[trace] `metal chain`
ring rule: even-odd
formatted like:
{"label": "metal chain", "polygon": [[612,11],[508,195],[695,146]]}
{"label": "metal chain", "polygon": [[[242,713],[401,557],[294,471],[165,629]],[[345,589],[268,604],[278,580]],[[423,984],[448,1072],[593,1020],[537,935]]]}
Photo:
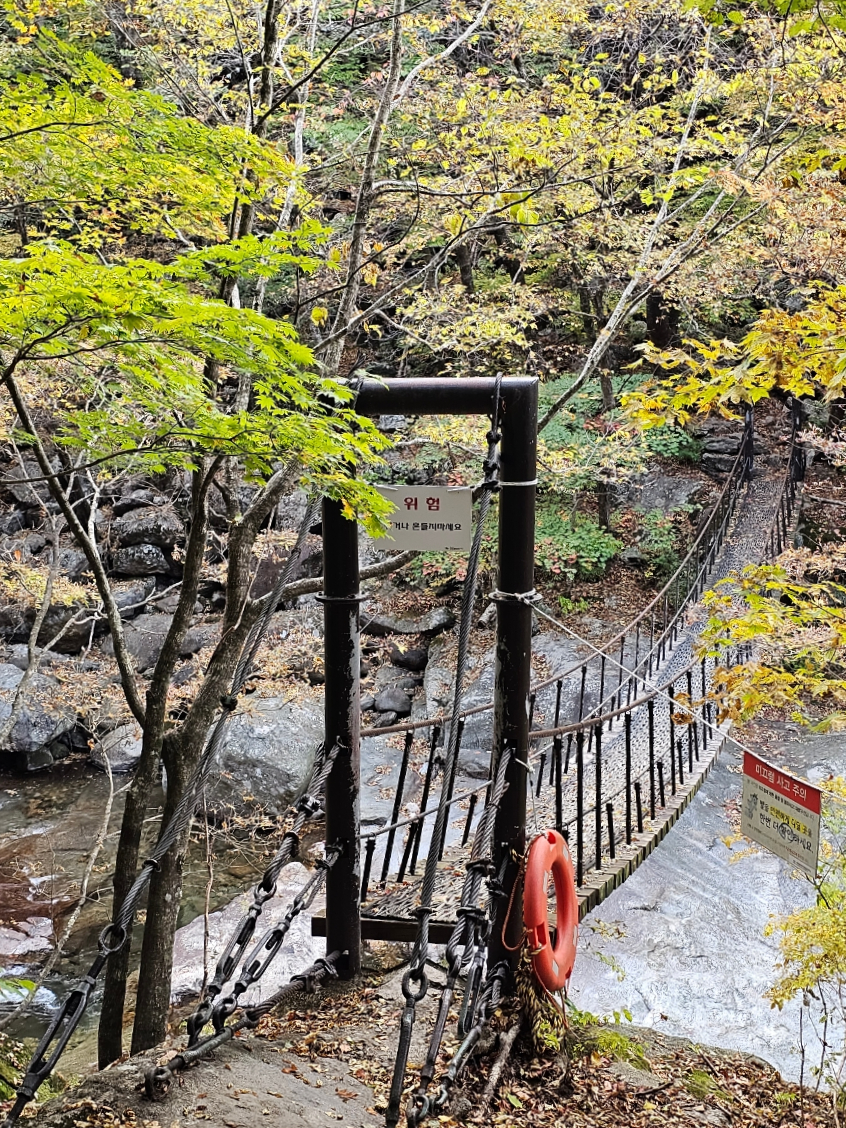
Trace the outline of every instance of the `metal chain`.
{"label": "metal chain", "polygon": [[437,1097],[430,1104],[431,1112],[440,1112],[447,1104],[451,1090],[460,1073],[476,1046],[491,1017],[498,1007],[511,976],[511,969],[508,961],[503,960],[490,970],[486,977],[478,1008],[478,1017],[474,1025],[466,1034],[463,1041],[456,1052],[442,1080]]}
{"label": "metal chain", "polygon": [[[431,1110],[431,1103],[427,1095],[427,1090],[433,1079],[449,1012],[462,966],[469,962],[475,949],[486,945],[490,925],[489,916],[491,903],[486,911],[477,906],[483,878],[490,875],[493,869],[493,838],[496,814],[507,786],[506,775],[512,752],[508,749],[500,759],[490,800],[485,807],[476,832],[457,914],[458,918],[447,945],[446,956],[449,970],[446,984],[441,996],[438,1014],[431,1037],[427,1057],[420,1075],[420,1083],[407,1108],[407,1121],[409,1128],[416,1128]],[[394,1097],[394,1087],[390,1096]]]}
{"label": "metal chain", "polygon": [[337,744],[327,756],[321,744],[307,788],[293,806],[294,818],[292,826],[285,834],[279,849],[255,887],[252,903],[232,934],[226,947],[218,960],[214,975],[205,990],[195,1011],[188,1019],[189,1048],[196,1044],[204,1027],[212,1017],[216,999],[222,992],[227,982],[231,979],[253,936],[264,906],[276,893],[278,878],[283,868],[298,855],[300,836],[305,823],[320,809],[320,796],[338,751]]}
{"label": "metal chain", "polygon": [[148,1071],[145,1078],[145,1092],[148,1098],[154,1101],[161,1101],[166,1097],[171,1088],[176,1075],[224,1044],[244,1030],[254,1029],[263,1017],[291,995],[298,993],[314,993],[325,978],[337,978],[336,962],[346,953],[336,951],[327,956],[319,958],[306,970],[293,976],[290,981],[264,1002],[246,1010],[243,1018],[220,1032],[204,1038],[196,1045],[175,1056],[164,1066],[157,1066]]}
{"label": "metal chain", "polygon": [[252,985],[260,980],[278,953],[294,919],[302,912],[310,907],[325,882],[328,871],[344,851],[339,847],[328,847],[326,857],[318,861],[315,872],[296,896],[278,924],[268,929],[244,962],[238,978],[231,992],[215,1006],[212,1015],[212,1021],[217,1034],[223,1030],[226,1020],[237,1009],[240,996]]}
{"label": "metal chain", "polygon": [[[263,976],[278,953],[294,919],[311,905],[324,884],[329,870],[343,853],[341,847],[327,847],[326,857],[318,862],[316,870],[294,899],[279,924],[269,930],[246,959],[232,993],[215,1007],[212,1016],[216,1033],[203,1039],[189,1038],[188,1049],[169,1063],[166,1070],[154,1066],[146,1073],[145,1088],[152,1099],[161,1099],[170,1087],[174,1073],[205,1056],[239,1031],[254,1027],[260,1018],[282,999],[287,990],[283,988],[263,1004],[248,1009],[243,1020],[226,1028],[225,1021],[237,1009],[240,996]],[[316,965],[292,979],[291,984],[303,977],[312,974],[315,966],[322,966],[327,961],[317,961]],[[331,957],[333,965],[342,953],[335,952]],[[335,969],[327,964],[326,971],[336,976]]]}
{"label": "metal chain", "polygon": [[[420,902],[417,912],[419,927],[410,965],[403,978],[402,990],[405,1001],[400,1027],[400,1035],[386,1119],[387,1128],[395,1128],[399,1118],[399,1107],[417,1003],[424,998],[428,990],[428,980],[425,969],[429,945],[429,925],[434,908],[432,900],[434,894],[440,846],[445,835],[449,804],[448,788],[443,786],[421,887]],[[492,494],[498,487],[498,459],[500,396],[502,373],[497,373],[491,429],[486,436],[488,447],[484,464],[484,477],[463,592],[453,699],[453,716],[443,768],[444,781],[451,779],[458,750],[459,727],[457,720],[462,700],[471,629],[473,620],[482,537]]]}
{"label": "metal chain", "polygon": [[200,795],[210,777],[241,690],[249,674],[283,590],[289,580],[317,510],[318,500],[314,498],[309,505],[299,531],[297,540],[258,619],[249,632],[233,677],[229,693],[221,698],[222,710],[173,816],[163,829],[149,858],[145,861],[118,912],[100,934],[98,941],[98,953],[79,986],[70,993],[40,1041],[17,1092],[16,1099],[1,1128],[12,1128],[43,1082],[49,1077],[87,1009],[93,988],[109,957],[120,951],[126,944],[137,907],[154,873],[169,850],[178,841],[193,818]]}

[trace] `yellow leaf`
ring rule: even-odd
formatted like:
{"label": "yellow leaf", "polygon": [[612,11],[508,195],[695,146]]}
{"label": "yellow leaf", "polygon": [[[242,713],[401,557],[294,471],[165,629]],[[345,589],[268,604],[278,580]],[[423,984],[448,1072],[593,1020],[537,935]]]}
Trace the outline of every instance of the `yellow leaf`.
{"label": "yellow leaf", "polygon": [[312,308],[310,317],[313,323],[318,326],[323,325],[328,319],[328,310],[324,307],[316,306]]}

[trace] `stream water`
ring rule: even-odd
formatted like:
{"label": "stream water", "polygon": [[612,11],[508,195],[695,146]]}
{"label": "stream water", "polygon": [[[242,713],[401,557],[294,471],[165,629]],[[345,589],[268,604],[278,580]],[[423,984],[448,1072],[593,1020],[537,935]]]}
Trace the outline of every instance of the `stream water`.
{"label": "stream water", "polygon": [[[11,978],[34,979],[54,948],[55,939],[78,902],[81,876],[102,824],[109,791],[108,779],[82,762],[69,762],[46,775],[0,776],[0,981]],[[48,975],[27,1015],[8,1029],[16,1037],[40,1036],[56,1007],[86,969],[94,953],[98,934],[107,922],[111,899],[111,882],[127,777],[115,777],[116,793],[107,836],[90,879],[86,901],[54,971]],[[215,841],[214,882],[210,905],[212,911],[225,905],[260,876],[275,842],[263,836],[229,834]],[[204,837],[196,835],[185,866],[184,893],[180,911],[180,926],[189,922],[204,912],[208,874]],[[0,996],[0,1016],[15,1005],[17,990],[7,982]],[[159,830],[159,809],[150,809],[146,839],[151,842]],[[95,1024],[101,996],[96,992],[84,1023]],[[152,798],[156,804],[161,800],[160,792]]]}

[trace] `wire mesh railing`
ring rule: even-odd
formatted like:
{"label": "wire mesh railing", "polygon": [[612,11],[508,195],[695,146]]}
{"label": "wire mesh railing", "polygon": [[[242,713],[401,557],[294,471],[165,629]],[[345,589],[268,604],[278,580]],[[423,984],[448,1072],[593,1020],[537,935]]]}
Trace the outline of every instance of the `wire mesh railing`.
{"label": "wire mesh railing", "polygon": [[[624,630],[596,648],[592,655],[536,684],[530,698],[530,728],[540,692],[555,685],[554,725],[532,732],[532,742],[553,737],[553,747],[540,752],[540,776],[548,765],[555,784],[555,773],[561,774],[562,740],[567,735],[569,746],[579,728],[588,733],[587,756],[591,755],[596,717],[607,727],[648,693],[652,676],[671,651],[683,625],[686,609],[700,599],[724,542],[751,467],[753,435],[751,411],[746,416],[736,458],[706,521],[676,571],[639,616]],[[454,793],[456,757],[450,779],[437,781],[442,762],[441,743],[453,720],[449,715],[362,730],[362,737],[405,733],[390,826],[395,823],[407,800],[405,793],[414,738],[428,731],[428,752],[419,812],[412,817],[396,858],[397,834],[390,829],[379,863],[379,886],[384,889],[392,872],[398,885],[416,872],[427,821],[436,808],[428,809],[433,790],[447,789],[448,802]],[[379,830],[366,837],[361,903],[368,901]],[[460,748],[467,719],[492,708],[492,702],[461,711],[457,718],[457,741]],[[479,802],[475,795],[470,797],[461,839],[466,843]],[[576,703],[563,701],[563,687],[574,674],[579,681]],[[574,706],[576,716],[562,725],[562,708]],[[442,858],[446,842],[445,832],[434,846]]]}
{"label": "wire mesh railing", "polygon": [[[754,435],[751,410],[746,416],[736,458],[711,511],[679,567],[645,609],[616,636],[593,648],[591,656],[535,684],[530,701],[530,818],[554,826],[573,839],[578,884],[583,886],[587,873],[601,867],[667,809],[698,772],[698,765],[723,734],[715,703],[708,697],[716,659],[696,656],[697,616],[693,611],[710,584],[721,577],[723,557],[777,555],[787,544],[804,460],[797,438],[798,415],[793,413],[787,464],[782,480],[751,483],[756,496],[747,499],[755,517],[750,544],[723,552],[735,526],[738,506],[751,477]],[[365,844],[361,899],[365,915],[412,913],[413,890],[401,895],[427,848],[444,858],[447,826],[438,842],[426,841],[426,824],[436,811],[433,794],[445,788],[449,805],[462,805],[460,825],[453,824],[452,849],[466,844],[490,784],[456,794],[455,757],[450,778],[439,778],[441,742],[452,718],[445,716],[363,731],[362,736],[405,732],[392,816],[387,834],[382,828],[362,837]],[[428,730],[427,757],[418,811],[401,820],[415,738],[423,735]],[[533,723],[537,702],[544,689],[554,694],[553,723],[542,727]],[[457,723],[459,749],[467,718],[488,708],[487,704],[460,712]],[[750,657],[745,646],[723,654],[723,663],[736,664]],[[758,521],[772,519],[763,537]],[[568,679],[572,693],[565,701]]]}

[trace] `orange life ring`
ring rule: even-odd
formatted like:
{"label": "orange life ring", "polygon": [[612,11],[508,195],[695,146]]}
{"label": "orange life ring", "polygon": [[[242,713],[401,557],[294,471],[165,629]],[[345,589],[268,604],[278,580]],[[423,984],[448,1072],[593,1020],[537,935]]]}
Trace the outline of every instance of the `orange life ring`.
{"label": "orange life ring", "polygon": [[[565,987],[571,975],[575,961],[578,931],[579,909],[572,862],[567,844],[561,834],[553,829],[533,839],[529,849],[524,884],[524,921],[534,973],[540,984],[551,994]],[[548,885],[550,874],[554,882],[557,907],[556,940],[553,948],[548,921]]]}

